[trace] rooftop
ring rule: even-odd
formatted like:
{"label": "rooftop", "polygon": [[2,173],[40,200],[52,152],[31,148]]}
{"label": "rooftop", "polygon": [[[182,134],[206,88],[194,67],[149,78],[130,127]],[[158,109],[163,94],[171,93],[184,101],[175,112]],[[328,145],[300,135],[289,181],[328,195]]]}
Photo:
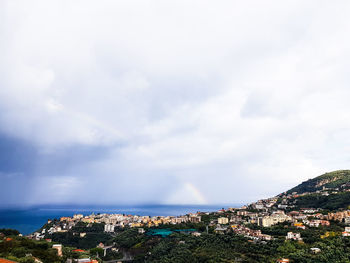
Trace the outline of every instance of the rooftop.
{"label": "rooftop", "polygon": [[13,261],[5,259],[0,258],[0,263],[15,263],[15,261]]}

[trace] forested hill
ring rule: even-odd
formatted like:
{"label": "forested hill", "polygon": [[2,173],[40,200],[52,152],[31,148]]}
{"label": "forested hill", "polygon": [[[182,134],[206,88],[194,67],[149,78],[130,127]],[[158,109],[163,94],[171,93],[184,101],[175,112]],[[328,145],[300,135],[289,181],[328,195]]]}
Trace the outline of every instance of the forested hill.
{"label": "forested hill", "polygon": [[337,171],[330,172],[306,181],[293,188],[286,192],[279,194],[280,198],[278,204],[284,206],[286,206],[292,209],[305,208],[317,208],[330,210],[334,211],[338,209],[346,209],[350,208],[350,170],[339,170]]}
{"label": "forested hill", "polygon": [[337,171],[329,172],[304,182],[293,188],[288,191],[287,192],[287,193],[291,193],[296,192],[300,194],[307,192],[314,192],[325,189],[348,188],[350,185],[350,170],[339,170]]}

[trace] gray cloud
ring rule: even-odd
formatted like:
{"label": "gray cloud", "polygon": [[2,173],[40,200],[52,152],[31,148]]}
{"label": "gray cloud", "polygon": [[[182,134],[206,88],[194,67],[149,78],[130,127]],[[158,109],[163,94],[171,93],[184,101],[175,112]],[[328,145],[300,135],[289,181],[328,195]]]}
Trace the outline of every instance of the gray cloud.
{"label": "gray cloud", "polygon": [[[348,155],[350,122],[349,112],[349,37],[347,33],[350,25],[347,15],[350,7],[347,1],[332,3],[324,1],[295,1],[241,2],[223,1],[214,4],[210,1],[103,1],[98,4],[92,1],[15,1],[1,2],[0,46],[0,130],[3,140],[0,175],[7,189],[28,189],[7,202],[20,203],[25,199],[28,204],[69,202],[73,200],[82,203],[236,203],[276,194],[304,180],[329,170],[347,168],[349,161]],[[15,183],[14,175],[22,177]]]}

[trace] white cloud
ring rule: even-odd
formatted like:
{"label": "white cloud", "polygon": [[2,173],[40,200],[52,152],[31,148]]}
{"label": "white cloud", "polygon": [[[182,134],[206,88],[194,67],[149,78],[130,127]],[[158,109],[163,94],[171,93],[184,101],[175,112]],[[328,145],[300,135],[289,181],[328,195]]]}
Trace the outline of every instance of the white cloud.
{"label": "white cloud", "polygon": [[[163,201],[188,203],[201,202],[198,197],[184,193],[181,200],[173,198],[190,184],[205,196],[207,202],[226,203],[252,199],[277,193],[303,180],[329,170],[347,167],[349,142],[347,135],[350,128],[348,76],[350,38],[347,33],[350,25],[347,16],[350,7],[346,1],[331,3],[323,1],[295,1],[241,2],[223,1],[215,4],[211,1],[99,1],[37,1],[4,1],[0,13],[2,17],[0,52],[2,59],[0,63],[0,132],[32,142],[44,152],[54,152],[58,148],[82,145],[106,147],[112,153],[97,161],[89,160],[61,176],[83,177],[92,182],[110,182],[110,189],[102,194],[102,199],[142,202],[155,201],[157,194],[164,195]],[[160,188],[157,182],[162,182],[170,189],[168,194]],[[113,195],[114,183],[123,197]],[[86,188],[103,187],[100,183],[93,184]],[[247,194],[240,189],[254,189]],[[136,187],[134,181],[143,184]]]}

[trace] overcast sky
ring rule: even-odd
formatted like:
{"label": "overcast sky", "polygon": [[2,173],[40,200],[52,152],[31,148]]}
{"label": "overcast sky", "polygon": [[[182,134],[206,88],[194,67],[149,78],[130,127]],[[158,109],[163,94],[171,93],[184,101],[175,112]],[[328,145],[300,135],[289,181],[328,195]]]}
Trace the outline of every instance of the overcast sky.
{"label": "overcast sky", "polygon": [[328,171],[349,168],[350,160],[350,1],[224,1],[190,0],[162,1],[158,0],[92,1],[38,1],[2,0],[0,7],[0,206],[68,203],[91,204],[124,204],[147,203],[176,204],[222,204],[243,203],[275,195],[303,181]]}

